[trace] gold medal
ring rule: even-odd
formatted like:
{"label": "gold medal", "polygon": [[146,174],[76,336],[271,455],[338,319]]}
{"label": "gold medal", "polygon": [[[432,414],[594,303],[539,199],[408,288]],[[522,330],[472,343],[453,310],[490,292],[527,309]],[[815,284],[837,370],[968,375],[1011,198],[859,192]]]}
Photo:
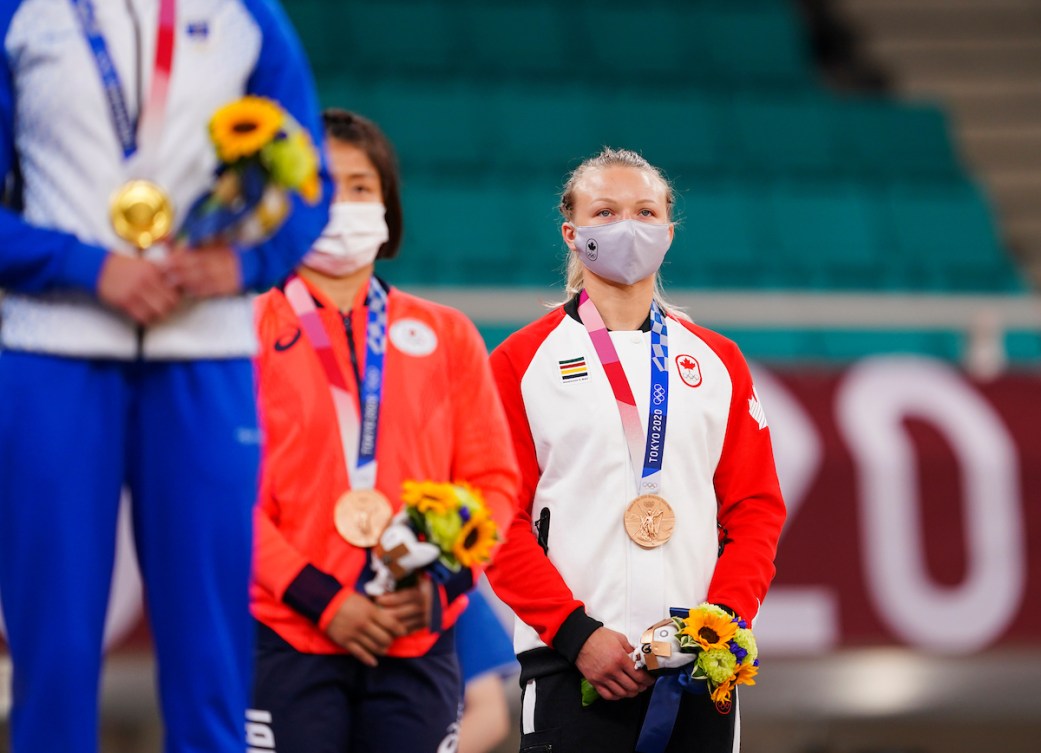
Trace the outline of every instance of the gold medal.
{"label": "gold medal", "polygon": [[164,191],[157,185],[147,180],[131,180],[113,194],[110,204],[110,217],[113,228],[118,236],[132,244],[141,251],[160,241],[171,232],[173,221],[173,210],[171,201]]}
{"label": "gold medal", "polygon": [[381,534],[393,515],[390,503],[382,493],[373,489],[353,489],[343,494],[336,503],[334,518],[336,529],[347,542],[362,548],[368,548],[376,545]]}
{"label": "gold medal", "polygon": [[624,516],[625,529],[630,538],[641,547],[650,549],[663,545],[671,538],[675,525],[675,515],[671,507],[663,497],[653,494],[646,494],[638,497],[629,505]]}

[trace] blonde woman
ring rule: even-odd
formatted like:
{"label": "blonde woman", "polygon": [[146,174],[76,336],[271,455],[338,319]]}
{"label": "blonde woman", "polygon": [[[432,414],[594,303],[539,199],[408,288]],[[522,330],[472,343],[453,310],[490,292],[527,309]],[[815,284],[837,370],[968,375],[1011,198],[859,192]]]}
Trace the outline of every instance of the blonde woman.
{"label": "blonde woman", "polygon": [[[626,751],[643,750],[718,752],[738,749],[738,710],[719,714],[708,695],[683,694],[671,730],[653,746],[643,736],[649,706],[660,705],[647,669],[635,669],[631,655],[645,630],[675,609],[710,601],[751,623],[773,577],[776,544],[785,514],[774,467],[769,429],[743,357],[733,342],[670,312],[662,299],[658,271],[673,238],[673,190],[660,171],[632,151],[607,149],[572,172],[561,197],[562,235],[569,253],[568,302],[509,337],[490,357],[522,471],[520,511],[488,576],[494,588],[519,617],[514,643],[522,666],[522,751]],[[602,699],[583,708],[579,686],[585,677]]]}

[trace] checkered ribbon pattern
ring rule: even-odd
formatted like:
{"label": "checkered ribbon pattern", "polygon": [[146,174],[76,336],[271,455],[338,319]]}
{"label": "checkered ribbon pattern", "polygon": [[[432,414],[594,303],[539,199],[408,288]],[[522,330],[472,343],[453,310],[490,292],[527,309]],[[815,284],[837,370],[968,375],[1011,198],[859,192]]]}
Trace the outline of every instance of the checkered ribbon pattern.
{"label": "checkered ribbon pattern", "polygon": [[367,323],[366,346],[371,352],[382,354],[386,352],[386,324],[387,292],[378,279],[374,275],[371,279],[367,298],[368,316]]}
{"label": "checkered ribbon pattern", "polygon": [[651,320],[651,355],[654,366],[660,372],[667,372],[668,335],[664,317],[657,301],[652,301],[650,316]]}

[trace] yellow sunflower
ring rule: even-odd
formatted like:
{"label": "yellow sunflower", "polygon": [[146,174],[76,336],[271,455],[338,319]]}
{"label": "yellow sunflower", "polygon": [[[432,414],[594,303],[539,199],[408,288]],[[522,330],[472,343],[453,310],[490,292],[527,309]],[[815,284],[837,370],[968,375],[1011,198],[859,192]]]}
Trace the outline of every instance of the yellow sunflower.
{"label": "yellow sunflower", "polygon": [[721,684],[711,691],[711,698],[718,710],[722,713],[728,713],[731,707],[732,698],[732,694],[734,686],[733,682],[729,681]]}
{"label": "yellow sunflower", "polygon": [[406,481],[403,484],[402,500],[407,506],[415,508],[419,513],[424,514],[431,512],[438,514],[448,513],[458,508],[459,504],[453,485],[446,483]]}
{"label": "yellow sunflower", "polygon": [[734,685],[755,685],[755,678],[758,672],[758,666],[748,662],[748,664],[739,664],[735,670],[734,679]]}
{"label": "yellow sunflower", "polygon": [[490,559],[491,551],[497,539],[497,532],[495,522],[481,509],[471,510],[471,516],[469,522],[465,523],[453,547],[453,553],[461,565],[469,567],[486,562]]}
{"label": "yellow sunflower", "polygon": [[696,644],[704,650],[725,648],[737,631],[737,624],[733,622],[731,617],[720,609],[720,613],[703,609],[693,609],[690,613],[680,634],[690,636]]}
{"label": "yellow sunflower", "polygon": [[280,107],[272,101],[262,97],[246,96],[225,105],[216,111],[210,122],[211,136],[221,160],[227,163],[232,163],[242,158],[252,156],[275,137],[283,123],[284,115]]}

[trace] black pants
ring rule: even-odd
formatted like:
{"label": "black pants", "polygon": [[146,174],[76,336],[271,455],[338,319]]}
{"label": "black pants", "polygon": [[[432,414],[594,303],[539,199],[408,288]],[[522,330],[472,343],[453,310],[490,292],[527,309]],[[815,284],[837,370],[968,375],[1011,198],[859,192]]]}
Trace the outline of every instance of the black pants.
{"label": "black pants", "polygon": [[[522,678],[522,726],[521,753],[633,753],[651,697],[651,689],[634,698],[617,701],[598,700],[588,707],[581,706],[580,676],[573,666],[547,675]],[[736,697],[730,714],[719,714],[708,695],[683,694],[678,717],[666,753],[732,753],[735,744],[737,705]]]}
{"label": "black pants", "polygon": [[349,656],[301,654],[270,629],[260,624],[258,628],[253,704],[246,717],[249,748],[274,753],[433,753],[442,750],[455,750],[462,691],[453,630],[448,630],[425,656],[414,658],[380,658],[378,667],[371,669]]}

